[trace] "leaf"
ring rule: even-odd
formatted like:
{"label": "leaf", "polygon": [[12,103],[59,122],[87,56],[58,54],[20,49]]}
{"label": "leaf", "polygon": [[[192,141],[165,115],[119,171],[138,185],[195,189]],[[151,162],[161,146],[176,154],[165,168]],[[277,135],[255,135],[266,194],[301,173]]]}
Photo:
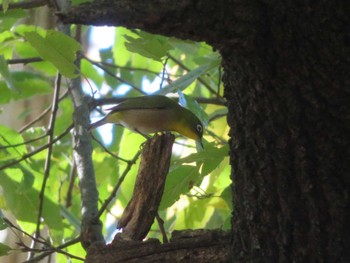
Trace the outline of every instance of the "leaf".
{"label": "leaf", "polygon": [[189,72],[185,75],[179,78],[175,81],[166,86],[157,92],[153,93],[155,94],[162,95],[167,95],[165,94],[176,92],[177,90],[181,90],[182,91],[195,81],[197,78],[206,72],[217,66],[217,64],[215,63],[209,63],[200,66],[193,70]]}
{"label": "leaf", "polygon": [[232,201],[232,186],[230,185],[228,186],[227,186],[221,194],[220,197],[223,198],[223,199],[229,207],[231,211],[233,210]]}
{"label": "leaf", "polygon": [[187,108],[193,112],[200,120],[205,127],[207,127],[209,122],[209,118],[205,111],[202,108],[197,102],[197,101],[190,96],[189,96],[185,94],[180,90],[178,90],[179,98],[179,102],[182,106]]}
{"label": "leaf", "polygon": [[4,219],[4,217],[2,212],[0,209],[0,230],[3,230],[7,228],[8,226]]}
{"label": "leaf", "polygon": [[15,86],[10,73],[9,70],[7,63],[4,57],[5,56],[0,56],[0,74],[5,81],[7,85],[8,88],[12,91],[17,91],[16,87]]}
{"label": "leaf", "polygon": [[165,185],[164,193],[159,209],[160,211],[169,207],[178,200],[181,194],[186,194],[199,179],[200,178],[199,169],[197,166],[184,165],[181,166],[177,167],[168,174]]}
{"label": "leaf", "polygon": [[73,39],[62,33],[54,30],[48,30],[45,39],[36,32],[28,32],[24,34],[29,43],[36,49],[41,57],[45,60],[50,62],[59,70],[61,74],[69,78],[73,78],[77,76],[76,72],[78,69],[74,63],[76,56],[77,51],[81,50],[80,44]]}
{"label": "leaf", "polygon": [[143,32],[139,34],[143,37],[138,38],[134,38],[125,34],[124,37],[128,42],[125,43],[126,48],[131,52],[140,54],[145,57],[153,59],[157,61],[162,62],[162,58],[164,58],[173,47],[166,41],[167,38],[161,36],[148,34]]}
{"label": "leaf", "polygon": [[22,71],[20,72],[15,72],[11,74],[12,80],[15,84],[17,92],[13,92],[8,89],[8,87],[4,81],[0,81],[0,104],[4,104],[9,102],[12,100],[18,100],[28,98],[35,95],[40,94],[47,94],[52,92],[52,87],[50,81],[38,74],[33,73],[29,72]]}
{"label": "leaf", "polygon": [[202,172],[201,170],[201,175],[204,176],[208,174],[214,170],[224,159],[228,154],[228,145],[226,145],[220,148],[215,147],[211,144],[206,144],[203,151],[192,154],[184,158],[177,160],[173,165],[180,166],[186,163],[191,163],[195,162],[199,163],[203,163]]}
{"label": "leaf", "polygon": [[[10,146],[11,145],[20,144],[24,142],[22,135],[18,133],[18,132],[7,127],[3,125],[0,125],[0,147]],[[14,147],[10,147],[3,149],[1,149],[0,154],[0,161],[4,161],[13,159],[21,157],[27,152],[25,146],[26,145],[21,145]]]}
{"label": "leaf", "polygon": [[27,12],[22,9],[10,9],[12,10],[8,10],[5,12],[0,12],[0,22],[1,20],[0,27],[0,32],[7,30],[10,30],[17,21],[21,18],[23,18],[27,16]]}
{"label": "leaf", "polygon": [[63,217],[67,219],[67,220],[74,229],[78,232],[80,232],[81,225],[80,224],[80,220],[70,211],[64,206],[60,205],[61,213]]}
{"label": "leaf", "polygon": [[8,246],[3,243],[0,242],[0,257],[3,256],[9,255],[8,254],[12,249],[12,248]]}
{"label": "leaf", "polygon": [[[21,169],[11,168],[5,170],[6,174],[0,174],[0,185],[2,186],[3,192],[2,193],[6,201],[6,206],[3,208],[9,210],[15,215],[16,219],[28,222],[36,223],[38,211],[39,204],[39,200],[38,198],[39,194],[38,190],[33,188],[23,189],[20,182],[16,181],[21,179],[24,175]],[[62,219],[60,215],[60,209],[58,205],[52,201],[49,197],[45,195],[43,199],[43,212],[42,216],[45,222],[50,228],[57,229],[62,229],[63,225],[62,223]],[[13,176],[16,180],[12,179]]]}

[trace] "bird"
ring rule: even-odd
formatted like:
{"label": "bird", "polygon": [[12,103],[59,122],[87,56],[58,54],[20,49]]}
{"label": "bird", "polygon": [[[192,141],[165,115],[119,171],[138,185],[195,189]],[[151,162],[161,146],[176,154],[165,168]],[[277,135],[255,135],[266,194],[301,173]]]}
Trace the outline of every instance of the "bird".
{"label": "bird", "polygon": [[196,115],[189,110],[181,106],[173,100],[165,96],[159,95],[147,95],[149,96],[132,97],[126,99],[117,105],[109,109],[110,111],[107,115],[100,120],[90,125],[88,129],[89,131],[107,123],[112,123],[121,125],[131,130],[142,134],[143,135],[160,132],[174,131],[188,138],[195,140],[198,147],[198,143],[203,150],[202,138],[203,134],[203,124]]}

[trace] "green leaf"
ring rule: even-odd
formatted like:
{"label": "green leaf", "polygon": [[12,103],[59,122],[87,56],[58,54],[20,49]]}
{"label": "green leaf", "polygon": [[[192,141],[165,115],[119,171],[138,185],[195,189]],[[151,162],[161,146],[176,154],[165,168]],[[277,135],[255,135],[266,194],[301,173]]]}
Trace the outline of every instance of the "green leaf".
{"label": "green leaf", "polygon": [[138,38],[134,38],[127,35],[123,35],[128,42],[125,43],[126,48],[131,52],[136,53],[148,58],[161,62],[163,57],[167,56],[168,52],[172,49],[172,46],[167,42],[167,38],[161,36],[148,34],[143,32],[139,34],[143,37]]}
{"label": "green leaf", "polygon": [[45,60],[50,62],[59,70],[61,74],[69,78],[73,78],[77,76],[76,72],[78,69],[74,63],[76,56],[77,51],[81,50],[80,44],[73,39],[62,33],[54,30],[48,30],[45,39],[36,32],[29,32],[25,33],[25,37],[28,41],[38,52],[41,57]]}
{"label": "green leaf", "polygon": [[3,256],[9,255],[8,254],[12,249],[12,248],[8,246],[3,243],[0,243],[0,257]]}
{"label": "green leaf", "polygon": [[182,106],[187,108],[190,110],[199,118],[203,125],[207,127],[209,122],[209,118],[205,111],[202,108],[197,102],[197,101],[190,96],[187,95],[181,92],[181,90],[178,91],[179,97],[179,102]]}
{"label": "green leaf", "polygon": [[3,230],[7,228],[8,226],[4,219],[4,217],[2,212],[0,209],[0,230]]}
{"label": "green leaf", "polygon": [[[6,205],[3,208],[12,212],[17,219],[22,221],[36,223],[39,205],[39,191],[33,188],[23,189],[21,182],[19,182],[24,175],[22,169],[14,169],[12,168],[4,170],[6,174],[2,174],[0,177],[0,184],[3,190],[3,195],[6,201]],[[43,212],[42,216],[45,222],[50,228],[57,229],[62,229],[63,225],[62,223],[62,219],[60,215],[60,209],[58,205],[45,195],[43,199]]]}
{"label": "green leaf", "polygon": [[175,92],[178,90],[182,90],[182,91],[195,81],[198,77],[210,70],[218,65],[218,63],[209,63],[200,66],[193,70],[189,72],[185,75],[177,79],[177,80],[166,86],[159,91],[154,93],[155,94],[164,95]]}
{"label": "green leaf", "polygon": [[82,75],[90,80],[92,80],[97,87],[101,87],[104,80],[100,73],[99,73],[97,68],[93,66],[90,62],[84,59],[82,59],[81,62],[81,69]]}
{"label": "green leaf", "polygon": [[163,197],[160,205],[159,210],[165,209],[169,207],[178,200],[181,194],[186,194],[199,179],[200,178],[199,169],[197,166],[184,165],[181,166],[177,167],[173,170],[167,175]]}
{"label": "green leaf", "polygon": [[0,81],[0,104],[4,104],[9,102],[12,100],[16,100],[25,99],[35,95],[42,94],[47,94],[52,92],[52,88],[51,83],[47,79],[42,76],[38,74],[33,73],[24,71],[17,72],[11,73],[11,78],[16,87],[17,92],[13,92],[9,90],[7,85],[6,85],[5,81]]}
{"label": "green leaf", "polygon": [[223,198],[225,202],[226,202],[232,212],[233,207],[232,204],[232,186],[230,185],[228,186],[227,186],[221,194],[221,198]]}
{"label": "green leaf", "polygon": [[[2,125],[0,125],[0,147],[4,147],[18,144],[22,144],[24,141],[22,136],[16,131],[11,129],[6,126]],[[21,145],[14,147],[10,147],[2,149],[0,148],[1,149],[0,154],[0,162],[4,161],[14,159],[21,157],[27,152],[25,146],[26,145]]]}
{"label": "green leaf", "polygon": [[228,154],[228,145],[226,145],[220,148],[215,147],[211,144],[206,144],[203,151],[192,154],[184,158],[177,160],[173,165],[180,166],[186,163],[191,163],[195,162],[199,163],[203,163],[202,172],[201,170],[201,175],[204,176],[208,174],[214,170],[224,159]]}
{"label": "green leaf", "polygon": [[10,9],[12,10],[8,10],[5,12],[0,12],[0,22],[1,20],[0,27],[0,32],[11,29],[12,26],[21,18],[23,18],[27,16],[27,12],[22,9]]}
{"label": "green leaf", "polygon": [[64,206],[60,205],[61,213],[63,217],[67,219],[67,220],[74,229],[78,232],[80,232],[81,225],[80,224],[80,220],[70,211]]}
{"label": "green leaf", "polygon": [[7,63],[4,57],[2,56],[0,56],[0,74],[5,81],[7,85],[8,88],[13,91],[17,91],[16,87],[15,86],[10,73],[8,67]]}

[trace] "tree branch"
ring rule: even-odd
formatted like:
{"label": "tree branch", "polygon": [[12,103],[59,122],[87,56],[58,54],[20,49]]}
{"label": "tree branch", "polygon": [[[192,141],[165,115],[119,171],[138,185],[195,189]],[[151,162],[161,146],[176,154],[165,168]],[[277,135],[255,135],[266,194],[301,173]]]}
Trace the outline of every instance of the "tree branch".
{"label": "tree branch", "polygon": [[157,240],[151,239],[144,242],[134,241],[123,241],[125,242],[114,241],[109,246],[99,247],[91,247],[88,252],[85,263],[99,263],[106,262],[113,263],[136,262],[143,262],[147,263],[156,262],[193,262],[210,263],[214,262],[219,263],[230,262],[230,257],[231,233],[220,230],[187,230],[183,231],[174,231],[169,243],[162,244]]}
{"label": "tree branch", "polygon": [[141,153],[141,151],[139,151],[135,154],[134,158],[127,163],[127,167],[125,169],[123,173],[120,177],[117,183],[113,189],[111,193],[107,199],[106,199],[96,215],[96,216],[95,220],[99,220],[98,219],[103,213],[106,209],[111,201],[115,198],[116,194],[120,187],[126,176],[129,172],[133,164],[135,164]]}
{"label": "tree branch", "polygon": [[[44,6],[49,4],[49,1],[47,0],[34,0],[30,1],[16,3],[13,3],[9,4],[8,9],[30,9],[39,7]],[[2,11],[4,10],[2,5],[0,5],[0,11]]]}
{"label": "tree branch", "polygon": [[[43,208],[44,202],[44,198],[46,186],[47,181],[50,175],[51,159],[52,152],[53,148],[54,131],[57,111],[58,110],[59,96],[60,89],[61,83],[61,76],[58,72],[56,79],[54,92],[52,106],[50,121],[48,127],[48,142],[49,146],[47,152],[44,168],[44,176],[41,188],[39,195],[39,204],[36,227],[35,236],[37,239],[40,235],[40,228],[42,217]],[[35,239],[32,245],[33,249],[36,245]],[[31,259],[34,255],[32,252],[30,256]]]}
{"label": "tree branch", "polygon": [[166,176],[169,170],[171,154],[172,154],[172,146],[176,137],[170,133],[160,135],[156,134],[153,138],[149,140],[144,144],[142,152],[141,161],[132,197],[124,211],[122,216],[119,220],[117,228],[122,228],[123,232],[114,237],[118,239],[120,238],[128,240],[142,240],[147,235],[156,216],[163,192],[165,183]]}
{"label": "tree branch", "polygon": [[[29,153],[24,155],[19,159],[13,161],[3,165],[4,166],[0,166],[0,171],[17,164],[29,158],[46,149],[51,145],[48,143],[44,145]],[[68,134],[73,127],[73,124],[71,124],[71,125],[67,127],[67,129],[58,136],[52,140],[52,144],[53,144],[61,139],[67,134]]]}

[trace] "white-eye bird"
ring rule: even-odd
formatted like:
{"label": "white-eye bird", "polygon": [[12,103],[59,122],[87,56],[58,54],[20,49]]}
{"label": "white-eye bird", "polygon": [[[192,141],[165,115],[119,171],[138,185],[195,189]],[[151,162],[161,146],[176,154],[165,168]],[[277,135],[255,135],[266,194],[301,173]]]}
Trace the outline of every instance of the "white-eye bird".
{"label": "white-eye bird", "polygon": [[100,126],[107,123],[119,124],[131,130],[144,134],[167,131],[175,131],[186,137],[193,139],[203,147],[201,139],[203,135],[203,126],[200,120],[189,110],[183,107],[168,97],[159,95],[152,95],[148,96],[136,97],[128,98],[110,109],[111,111],[102,119],[90,125],[89,130]]}

